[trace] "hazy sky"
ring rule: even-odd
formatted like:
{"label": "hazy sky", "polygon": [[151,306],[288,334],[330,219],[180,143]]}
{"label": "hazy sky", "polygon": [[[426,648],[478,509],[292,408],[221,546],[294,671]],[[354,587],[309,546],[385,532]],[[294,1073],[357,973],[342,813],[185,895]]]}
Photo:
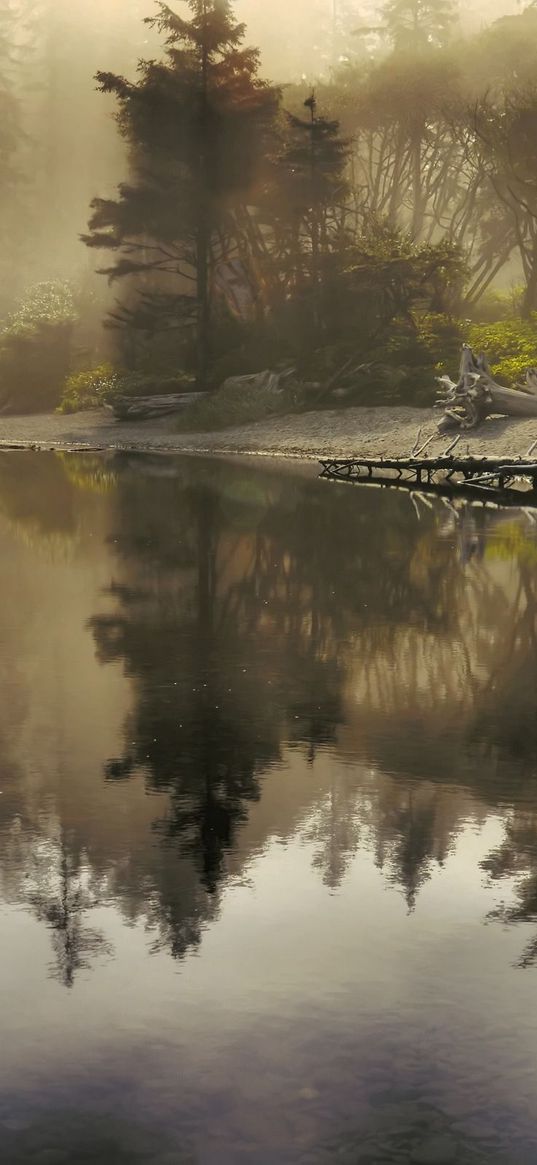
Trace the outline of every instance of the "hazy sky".
{"label": "hazy sky", "polygon": [[[332,19],[334,0],[235,0],[236,14],[248,24],[248,42],[262,46],[264,67],[275,80],[289,79],[298,72],[307,71],[309,61],[329,54],[330,48],[328,44]],[[461,7],[465,24],[474,27],[487,24],[506,13],[518,12],[525,6],[516,0],[466,0]],[[380,0],[364,0],[356,5],[357,11],[367,21],[370,15],[380,5]],[[343,4],[345,0],[335,0],[335,4]]]}

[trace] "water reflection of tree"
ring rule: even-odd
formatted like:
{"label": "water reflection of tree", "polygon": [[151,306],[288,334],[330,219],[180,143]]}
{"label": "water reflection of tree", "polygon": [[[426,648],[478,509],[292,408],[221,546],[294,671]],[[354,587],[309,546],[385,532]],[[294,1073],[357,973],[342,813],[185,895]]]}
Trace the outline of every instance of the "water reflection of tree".
{"label": "water reflection of tree", "polygon": [[[398,831],[403,845],[395,866],[397,882],[405,887],[409,904],[415,899],[415,890],[434,861],[442,861],[465,816],[460,810],[460,786],[465,786],[483,806],[494,806],[506,819],[505,843],[484,864],[492,879],[508,877],[519,880],[515,906],[502,906],[490,916],[509,922],[537,921],[537,832],[533,812],[527,811],[535,797],[534,779],[537,766],[537,588],[535,576],[536,542],[523,519],[490,518],[487,540],[483,528],[479,563],[464,556],[465,586],[457,595],[453,637],[433,637],[412,626],[393,629],[389,654],[376,635],[366,631],[365,650],[369,664],[368,683],[359,687],[360,715],[366,723],[369,753],[382,769],[419,779],[418,795],[436,798],[433,788],[457,782],[444,804],[447,814],[441,823],[433,804],[423,808],[418,825],[413,807]],[[529,945],[522,958],[524,966],[537,958],[537,942]],[[387,818],[378,815],[378,837],[384,834]],[[443,836],[443,854],[437,851]]]}
{"label": "water reflection of tree", "polygon": [[[514,760],[518,762],[515,778],[523,782],[528,776],[527,762],[535,758],[537,683],[536,621],[537,615],[535,580],[525,561],[511,560],[508,573],[495,570],[494,546],[490,546],[487,568],[472,566],[454,603],[452,635],[432,637],[424,628],[400,625],[392,630],[384,628],[381,639],[375,629],[360,637],[360,647],[368,661],[367,683],[354,680],[358,703],[368,719],[370,744],[383,769],[399,769],[410,775],[447,779],[460,776],[479,793],[496,800],[499,772]],[[390,733],[382,729],[388,717]]]}
{"label": "water reflection of tree", "polygon": [[74,534],[76,527],[76,517],[73,491],[69,488],[61,461],[53,455],[40,455],[39,470],[36,474],[35,454],[13,451],[0,457],[0,510],[17,529],[42,538],[54,535],[68,537]]}
{"label": "water reflection of tree", "polygon": [[[211,916],[237,831],[262,791],[262,772],[279,757],[282,739],[305,751],[312,764],[320,748],[340,750],[346,721],[353,718],[348,700],[349,678],[357,688],[363,734],[352,753],[393,777],[372,776],[370,789],[332,779],[311,826],[317,862],[328,885],[335,888],[364,836],[372,837],[376,860],[390,882],[401,887],[410,910],[434,867],[443,864],[469,812],[485,816],[478,803],[497,804],[510,766],[513,794],[522,791],[535,756],[536,685],[534,540],[520,535],[521,523],[463,511],[458,522],[459,555],[453,552],[452,538],[439,539],[439,514],[424,515],[419,525],[407,498],[361,497],[303,483],[245,474],[225,467],[191,467],[187,475],[158,480],[148,492],[143,475],[132,470],[119,479],[113,540],[122,579],[113,587],[114,611],[91,622],[101,660],[122,660],[136,687],[136,703],[127,728],[125,755],[112,759],[106,775],[113,780],[143,770],[151,786],[169,793],[169,811],[158,824],[160,840],[196,868],[201,887],[185,914],[170,867],[151,901],[153,921],[158,913],[167,942],[178,955],[200,936],[204,918]],[[508,560],[512,576],[507,584],[494,564]]]}
{"label": "water reflection of tree", "polygon": [[[114,609],[91,620],[100,662],[122,661],[136,688],[135,706],[125,731],[125,752],[108,763],[107,780],[122,780],[142,771],[152,788],[169,793],[169,810],[157,825],[161,841],[195,864],[203,889],[214,897],[225,874],[227,857],[252,802],[261,796],[261,774],[279,757],[282,739],[303,751],[313,764],[319,748],[335,747],[343,718],[342,695],[356,635],[372,623],[394,626],[408,617],[429,630],[450,627],[458,569],[447,546],[434,556],[427,545],[434,533],[434,521],[416,537],[415,515],[405,503],[396,522],[372,519],[371,501],[356,505],[356,495],[336,497],[332,491],[308,483],[244,475],[227,467],[212,467],[210,483],[205,468],[189,468],[188,479],[158,480],[148,492],[143,475],[132,469],[119,480],[116,527],[110,539],[119,563],[110,597]],[[360,836],[333,786],[330,796],[332,825],[318,845],[318,863],[327,863],[327,883],[337,885]],[[179,891],[169,879],[159,904],[172,947],[179,954],[193,935],[173,896]]]}
{"label": "water reflection of tree", "polygon": [[37,839],[30,839],[21,830],[17,830],[18,838],[11,840],[24,848],[24,861],[19,864],[17,882],[5,887],[6,895],[15,898],[31,909],[37,921],[44,923],[50,932],[54,956],[50,972],[63,986],[71,988],[80,972],[91,968],[97,959],[111,953],[111,949],[101,930],[91,925],[88,919],[104,898],[103,889],[85,861],[75,855],[65,836],[55,837],[53,830]]}
{"label": "water reflection of tree", "polygon": [[11,451],[0,456],[0,513],[22,541],[34,547],[45,547],[55,553],[70,546],[82,527],[84,511],[94,512],[92,495],[102,494],[114,488],[114,477],[105,460],[90,454],[83,456],[66,453],[36,453],[32,451]]}
{"label": "water reflection of tree", "polygon": [[338,768],[332,778],[330,791],[318,803],[304,831],[304,839],[314,845],[314,866],[321,870],[325,884],[332,889],[338,888],[358,848],[369,849],[388,884],[401,891],[410,912],[414,909],[419,891],[435,869],[443,866],[468,814],[477,811],[470,795],[440,786],[428,780],[410,781],[399,774],[391,776],[363,767]]}
{"label": "water reflection of tree", "polygon": [[[510,811],[507,819],[504,838],[500,846],[488,855],[482,866],[493,882],[515,881],[515,900],[508,904],[500,903],[489,915],[489,919],[499,921],[508,926],[521,923],[537,925],[537,813],[533,807],[516,806]],[[518,963],[523,969],[537,964],[537,935],[527,942]]]}
{"label": "water reflection of tree", "polygon": [[[411,909],[422,884],[446,857],[469,812],[485,815],[489,804],[500,806],[509,768],[514,807],[524,793],[535,756],[535,589],[529,537],[520,538],[520,522],[504,524],[501,536],[481,528],[479,554],[454,554],[453,537],[439,539],[444,511],[424,513],[420,524],[407,497],[351,491],[224,466],[159,461],[107,467],[106,492],[94,499],[104,509],[116,568],[101,611],[90,621],[101,663],[121,660],[135,692],[122,753],[107,762],[107,783],[142,779],[154,799],[157,841],[117,861],[114,854],[66,836],[64,873],[73,887],[62,894],[59,857],[54,893],[44,885],[32,905],[64,943],[64,981],[76,973],[78,961],[94,957],[93,935],[72,930],[65,911],[70,903],[84,927],[85,881],[77,892],[78,854],[86,847],[90,866],[108,878],[128,917],[144,916],[165,946],[179,956],[199,941],[205,924],[214,917],[240,829],[263,792],[264,773],[289,745],[322,771],[316,809],[308,824],[316,862],[328,886],[336,889],[359,845],[368,845],[389,882],[401,888]],[[25,503],[4,503],[35,529],[27,487]],[[92,462],[90,473],[76,471],[77,489],[90,488],[99,467]],[[515,848],[527,870],[530,861],[516,833]],[[146,469],[159,470],[149,487]]]}
{"label": "water reflection of tree", "polygon": [[[72,987],[80,971],[91,969],[98,960],[111,954],[112,950],[101,929],[91,924],[91,915],[107,898],[105,880],[97,876],[75,842],[69,839],[53,820],[41,820],[39,830],[35,821],[27,819],[16,801],[14,789],[8,790],[7,804],[2,798],[2,817],[6,823],[12,814],[11,826],[2,830],[2,897],[7,902],[16,902],[31,910],[36,920],[47,926],[54,952],[49,974],[65,987]],[[17,782],[22,782],[23,775],[19,770],[15,775]]]}
{"label": "water reflection of tree", "polygon": [[[168,544],[159,538],[151,571],[140,582],[138,603],[131,604],[124,589],[119,595],[119,614],[94,618],[92,624],[101,660],[123,659],[129,673],[137,679],[138,700],[126,734],[133,741],[123,758],[115,759],[108,768],[109,779],[118,773],[127,776],[141,766],[149,773],[153,787],[170,791],[170,810],[160,825],[162,837],[180,840],[182,850],[199,863],[203,885],[214,892],[237,825],[245,816],[245,804],[259,796],[257,767],[278,755],[278,742],[265,708],[254,700],[261,679],[251,645],[240,640],[232,616],[217,600],[219,521],[218,504],[212,492],[201,491],[189,500],[190,523],[178,563],[173,552],[173,526],[167,513]],[[119,553],[132,554],[123,526]]]}

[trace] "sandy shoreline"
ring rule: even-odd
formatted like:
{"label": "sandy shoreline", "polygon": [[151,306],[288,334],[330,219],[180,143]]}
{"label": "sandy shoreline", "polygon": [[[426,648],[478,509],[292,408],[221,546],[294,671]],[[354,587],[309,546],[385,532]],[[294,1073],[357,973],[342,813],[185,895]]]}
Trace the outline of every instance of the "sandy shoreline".
{"label": "sandy shoreline", "polygon": [[[400,407],[379,407],[317,412],[274,418],[253,424],[216,433],[188,434],[173,432],[173,418],[164,418],[157,421],[130,423],[112,421],[106,412],[98,410],[67,416],[52,414],[0,418],[0,450],[9,448],[49,450],[118,450],[231,455],[244,454],[273,457],[317,459],[327,456],[352,456],[409,455],[421,427],[420,444],[436,432],[437,414],[430,410]],[[537,419],[517,420],[497,417],[489,419],[476,433],[464,434],[459,444],[459,450],[474,455],[525,455],[533,441],[537,440]],[[427,455],[441,453],[449,443],[449,437],[436,435],[427,448]]]}

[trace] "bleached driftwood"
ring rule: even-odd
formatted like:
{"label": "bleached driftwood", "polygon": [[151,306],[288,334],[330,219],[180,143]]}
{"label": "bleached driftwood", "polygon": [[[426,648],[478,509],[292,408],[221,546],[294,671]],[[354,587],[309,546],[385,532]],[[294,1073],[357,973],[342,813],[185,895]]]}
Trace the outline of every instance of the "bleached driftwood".
{"label": "bleached driftwood", "polygon": [[453,427],[464,429],[476,428],[488,415],[497,414],[516,417],[537,418],[537,368],[529,369],[526,374],[525,383],[513,389],[499,385],[492,376],[485,354],[475,355],[469,346],[464,345],[461,359],[459,379],[456,384],[446,376],[437,378],[444,391],[435,405],[445,411],[438,427],[441,432]]}
{"label": "bleached driftwood", "polygon": [[131,397],[125,396],[116,398],[112,404],[104,406],[119,420],[137,420],[154,419],[181,411],[206,395],[206,393],[192,393],[187,393],[145,397]]}
{"label": "bleached driftwood", "polygon": [[276,393],[281,392],[285,383],[295,372],[294,368],[289,368],[284,371],[278,371],[267,369],[259,373],[229,377],[223,383],[219,391],[225,391],[231,389],[263,390]]}

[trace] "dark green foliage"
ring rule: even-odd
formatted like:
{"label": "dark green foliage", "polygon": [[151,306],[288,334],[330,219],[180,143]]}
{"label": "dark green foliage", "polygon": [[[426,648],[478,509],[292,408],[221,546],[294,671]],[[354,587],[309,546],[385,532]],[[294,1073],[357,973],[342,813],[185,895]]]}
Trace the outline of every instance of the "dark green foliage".
{"label": "dark green foliage", "polygon": [[347,194],[346,167],[349,151],[348,143],[341,137],[338,122],[318,115],[316,98],[313,93],[303,102],[310,114],[305,118],[287,112],[282,134],[282,145],[274,161],[272,174],[262,206],[261,221],[269,228],[273,241],[273,248],[278,257],[277,284],[280,295],[293,296],[315,329],[319,326],[319,297],[328,256],[343,252],[347,241],[338,209],[343,209]]}
{"label": "dark green foliage", "polygon": [[69,371],[72,357],[72,343],[76,314],[72,291],[67,284],[50,282],[39,284],[32,288],[20,303],[18,310],[9,317],[0,332],[0,406],[2,410],[16,413],[43,412],[55,407],[58,403],[62,384]]}
{"label": "dark green foliage", "polygon": [[139,80],[133,83],[118,75],[99,73],[100,89],[117,97],[119,129],[129,145],[130,175],[115,200],[95,199],[90,234],[85,239],[89,246],[108,249],[116,254],[114,264],[104,270],[113,279],[127,276],[140,278],[146,306],[152,295],[172,294],[175,326],[183,325],[197,334],[197,363],[200,380],[206,380],[214,304],[213,275],[218,263],[239,251],[243,242],[238,218],[253,189],[263,153],[264,139],[276,109],[277,92],[258,78],[258,52],[240,46],[246,29],[234,21],[228,0],[189,0],[191,19],[186,21],[161,2],[156,17],[148,21],[165,37],[165,61],[142,61]]}
{"label": "dark green foliage", "polygon": [[[431,385],[435,365],[441,357],[440,348],[451,334],[451,317],[457,307],[464,274],[464,270],[458,250],[446,244],[421,246],[414,244],[408,236],[393,230],[384,223],[372,222],[368,230],[347,253],[344,267],[336,265],[326,276],[321,303],[325,332],[336,351],[325,371],[329,374],[352,355],[355,363],[377,361],[407,370],[415,364],[426,369],[421,379],[428,377]],[[403,375],[399,378],[388,377],[384,383],[379,379],[361,380],[357,386],[357,395],[365,394],[371,404],[369,384],[378,395],[378,403],[387,395],[393,400],[399,384],[407,378]],[[302,361],[309,377],[314,378],[324,369],[318,343]],[[410,374],[408,403],[418,400],[413,389],[417,378]],[[444,338],[438,334],[443,326]],[[430,343],[424,339],[429,332]]]}
{"label": "dark green foliage", "polygon": [[467,338],[466,326],[460,321],[439,313],[425,313],[417,317],[414,326],[409,326],[408,319],[396,318],[391,330],[387,351],[388,362],[404,374],[393,392],[389,401],[418,405],[432,405],[435,395],[435,377],[452,371],[459,366],[461,345]]}
{"label": "dark green foliage", "polygon": [[334,278],[344,271],[352,238],[346,222],[348,191],[347,166],[350,146],[340,133],[339,121],[319,115],[315,94],[311,92],[302,105],[310,112],[304,116],[291,112],[285,113],[281,125],[279,146],[267,175],[267,181],[256,212],[256,222],[263,245],[258,260],[276,353],[291,352],[295,359],[303,359],[330,330],[325,313],[326,301],[334,285]]}
{"label": "dark green foliage", "polygon": [[311,94],[303,104],[310,109],[310,116],[306,118],[287,112],[282,139],[282,147],[275,160],[272,185],[269,189],[271,204],[271,226],[280,221],[282,232],[288,231],[287,247],[293,257],[293,249],[298,243],[303,251],[307,240],[311,252],[317,245],[327,249],[335,234],[333,217],[334,207],[344,204],[348,189],[345,172],[349,151],[349,143],[342,138],[338,121],[318,115],[315,95]]}

